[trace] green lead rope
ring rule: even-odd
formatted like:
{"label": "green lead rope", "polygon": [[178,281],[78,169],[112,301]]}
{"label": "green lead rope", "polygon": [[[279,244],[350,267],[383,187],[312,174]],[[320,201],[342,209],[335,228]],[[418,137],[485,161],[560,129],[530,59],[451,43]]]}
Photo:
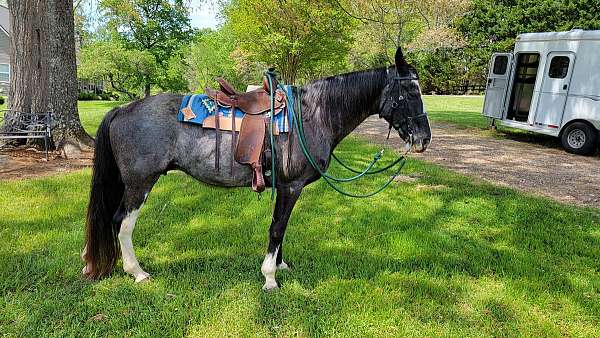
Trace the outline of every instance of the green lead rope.
{"label": "green lead rope", "polygon": [[[302,115],[302,104],[301,89],[299,89],[295,102],[290,99],[290,95],[286,95],[288,109],[291,109],[293,125],[295,127],[301,148],[305,156],[311,165],[335,191],[345,196],[357,198],[365,198],[370,197],[379,193],[389,186],[394,179],[399,175],[406,162],[405,156],[401,156],[390,164],[382,168],[375,170],[371,170],[378,161],[382,158],[383,149],[376,153],[374,157],[365,170],[359,171],[351,168],[345,164],[332,153],[332,157],[346,169],[357,174],[357,175],[347,178],[339,178],[331,176],[322,170],[318,165],[307,149],[303,126]],[[390,169],[398,164],[397,169],[391,177],[380,187],[375,191],[365,194],[354,194],[345,191],[336,186],[333,182],[341,183],[354,181],[366,175],[378,174]],[[276,88],[273,88],[275,73],[269,69],[265,74],[269,82],[271,106],[270,111],[270,120],[269,129],[271,148],[271,180],[272,184],[271,197],[271,201],[275,199],[276,181],[276,163],[275,142],[273,134],[274,109]],[[287,92],[281,85],[277,87]],[[298,110],[294,109],[295,104],[297,104]]]}
{"label": "green lead rope", "polygon": [[275,75],[273,71],[269,70],[265,74],[269,82],[270,94],[270,117],[269,130],[271,153],[271,199],[272,203],[275,199],[276,183],[276,155],[275,142],[273,132],[274,111],[275,103],[275,93],[276,89],[273,88],[273,78]]}
{"label": "green lead rope", "polygon": [[[341,179],[330,176],[320,168],[309,152],[306,146],[306,142],[303,128],[302,115],[302,105],[301,90],[299,90],[297,97],[297,105],[298,109],[297,116],[294,116],[294,123],[299,140],[299,143],[305,156],[311,165],[335,191],[345,196],[357,198],[365,198],[370,197],[379,193],[389,186],[394,179],[399,175],[406,162],[405,156],[401,156],[389,166],[372,172],[369,171],[377,160],[381,158],[382,152],[377,153],[373,161],[366,170],[352,178],[348,179]],[[392,167],[398,163],[398,168],[390,178],[380,187],[374,191],[366,194],[355,194],[344,191],[335,185],[332,181],[343,182],[353,181],[367,174],[372,174],[379,173]],[[295,115],[295,109],[291,112]],[[345,167],[350,168],[344,165]]]}
{"label": "green lead rope", "polygon": [[[374,171],[366,170],[362,171],[362,172],[352,168],[347,165],[338,158],[335,154],[336,153],[332,153],[332,158],[334,158],[341,166],[350,171],[358,174],[369,175],[378,174],[388,170],[397,164],[401,161],[404,160],[404,157],[400,157],[390,164],[383,168],[378,169]],[[375,156],[381,156],[383,153],[383,151],[379,151]]]}

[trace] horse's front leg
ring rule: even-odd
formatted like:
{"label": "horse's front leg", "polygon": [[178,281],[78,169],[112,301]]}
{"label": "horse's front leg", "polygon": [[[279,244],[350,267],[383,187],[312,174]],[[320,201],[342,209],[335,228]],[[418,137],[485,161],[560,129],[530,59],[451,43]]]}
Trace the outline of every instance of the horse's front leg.
{"label": "horse's front leg", "polygon": [[270,236],[268,251],[262,264],[261,271],[265,278],[265,283],[262,290],[268,291],[273,290],[278,288],[275,276],[277,269],[286,269],[287,265],[282,261],[282,244],[288,221],[294,206],[301,193],[303,185],[299,183],[277,187],[277,194],[276,203],[269,234]]}

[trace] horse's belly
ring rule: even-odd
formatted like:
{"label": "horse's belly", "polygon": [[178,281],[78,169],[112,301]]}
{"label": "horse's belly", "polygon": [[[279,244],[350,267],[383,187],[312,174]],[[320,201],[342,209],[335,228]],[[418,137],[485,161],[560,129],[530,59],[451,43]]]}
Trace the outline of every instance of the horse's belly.
{"label": "horse's belly", "polygon": [[177,167],[201,182],[213,185],[229,187],[243,187],[251,185],[252,175],[252,171],[249,166],[240,164],[235,161],[232,156],[231,137],[230,133],[222,133],[219,152],[219,164],[217,169],[215,161],[215,141],[213,133],[204,131],[199,134],[194,132],[195,135],[181,135],[177,147],[178,149],[175,161]]}
{"label": "horse's belly", "polygon": [[233,168],[233,172],[231,171],[229,162],[221,163],[219,169],[216,169],[213,161],[213,165],[207,166],[199,165],[181,169],[191,176],[200,181],[212,185],[228,187],[246,187],[251,185],[252,175],[252,171],[248,168],[237,163],[236,162]]}

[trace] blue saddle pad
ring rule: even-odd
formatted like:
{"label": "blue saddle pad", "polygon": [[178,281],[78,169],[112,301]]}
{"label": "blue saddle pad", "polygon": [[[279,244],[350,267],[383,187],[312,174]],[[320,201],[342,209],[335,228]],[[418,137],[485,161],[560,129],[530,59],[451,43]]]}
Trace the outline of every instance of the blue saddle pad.
{"label": "blue saddle pad", "polygon": [[[206,118],[215,114],[215,102],[205,94],[195,94],[193,95],[186,95],[183,99],[177,117],[178,121],[186,123],[201,125]],[[280,133],[283,132],[289,132],[289,121],[291,121],[291,112],[288,108],[288,114],[282,113],[275,116],[274,121]],[[181,110],[189,106],[192,110],[195,116],[195,117],[187,121],[182,111]],[[219,111],[222,117],[230,118],[231,113],[231,108],[219,106]],[[237,118],[241,118],[246,114],[236,107],[235,111],[235,115]]]}

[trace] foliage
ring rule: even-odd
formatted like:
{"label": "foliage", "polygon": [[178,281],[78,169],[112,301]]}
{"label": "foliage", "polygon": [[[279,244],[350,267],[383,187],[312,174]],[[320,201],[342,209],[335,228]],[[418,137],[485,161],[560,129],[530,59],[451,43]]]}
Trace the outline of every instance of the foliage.
{"label": "foliage", "polygon": [[98,95],[94,93],[86,92],[82,92],[80,91],[78,95],[78,100],[81,101],[87,101],[96,100],[98,99]]}
{"label": "foliage", "polygon": [[324,72],[328,73],[345,67],[345,59],[351,40],[350,32],[354,22],[334,4],[330,1],[322,0],[289,0],[284,3],[274,0],[234,0],[223,9],[227,25],[232,29],[241,48],[246,53],[250,60],[276,66],[285,82],[295,83],[297,78],[313,78]]}
{"label": "foliage", "polygon": [[108,21],[108,27],[113,41],[122,45],[126,50],[143,52],[153,56],[156,67],[155,72],[147,72],[142,79],[145,94],[149,95],[151,85],[157,85],[164,90],[177,91],[186,90],[187,84],[181,80],[181,62],[184,45],[192,40],[194,31],[191,27],[187,8],[182,0],[102,0],[99,5]]}
{"label": "foliage", "polygon": [[420,72],[423,89],[427,92],[440,91],[456,82],[460,82],[462,70],[459,64],[460,59],[455,62],[453,58],[460,54],[460,49],[465,43],[450,24],[467,11],[469,0],[399,1],[395,0],[341,1],[340,6],[349,15],[357,19],[361,23],[354,32],[355,42],[350,51],[349,58],[353,68],[363,69],[393,62],[393,56],[397,47],[402,45],[409,60]]}
{"label": "foliage", "polygon": [[[452,337],[567,336],[596,337],[600,335],[599,275],[598,271],[600,218],[597,209],[586,209],[562,204],[469,178],[413,158],[407,163],[406,173],[415,179],[394,185],[380,195],[366,201],[341,197],[320,181],[306,187],[291,217],[286,236],[284,257],[294,270],[277,273],[282,289],[266,295],[261,289],[260,263],[264,257],[271,208],[268,199],[259,199],[248,189],[227,189],[203,185],[182,174],[170,173],[160,179],[142,210],[133,238],[136,252],[143,267],[153,274],[150,283],[135,285],[119,264],[112,276],[98,282],[84,281],[80,276],[82,265],[78,253],[83,247],[83,227],[91,170],[37,179],[0,182],[0,304],[0,332],[9,336],[43,336],[49,333],[59,336],[162,336],[325,336],[348,337],[377,336],[448,336]],[[360,167],[364,158],[379,149],[350,138],[342,143],[337,152],[354,167]],[[115,102],[82,102],[80,109],[86,128],[91,131]]]}
{"label": "foliage", "polygon": [[240,89],[249,83],[254,83],[259,79],[265,67],[249,60],[238,47],[231,28],[227,26],[223,26],[216,30],[203,30],[191,45],[186,57],[186,62],[189,66],[189,70],[186,74],[189,84],[191,90],[196,92],[200,91],[209,86],[216,86],[215,77],[221,77],[226,78],[230,83]]}
{"label": "foliage", "polygon": [[91,92],[82,92],[80,91],[78,95],[78,100],[81,101],[105,100],[113,100],[115,101],[119,99],[119,95],[115,93],[103,92],[99,94],[98,94]]}
{"label": "foliage", "polygon": [[600,11],[598,11],[600,4],[599,0],[474,0],[470,10],[467,14],[456,22],[456,27],[465,37],[468,42],[465,52],[468,69],[466,77],[475,78],[483,81],[487,73],[487,65],[492,52],[507,52],[512,50],[518,34],[528,32],[565,31],[575,28],[588,29],[600,29]]}
{"label": "foliage", "polygon": [[138,98],[146,82],[146,78],[154,78],[159,71],[154,56],[147,51],[129,50],[114,42],[97,42],[87,46],[82,49],[80,57],[80,64],[78,70],[78,74],[81,78],[102,79],[114,90],[118,92],[126,95],[131,99]]}

